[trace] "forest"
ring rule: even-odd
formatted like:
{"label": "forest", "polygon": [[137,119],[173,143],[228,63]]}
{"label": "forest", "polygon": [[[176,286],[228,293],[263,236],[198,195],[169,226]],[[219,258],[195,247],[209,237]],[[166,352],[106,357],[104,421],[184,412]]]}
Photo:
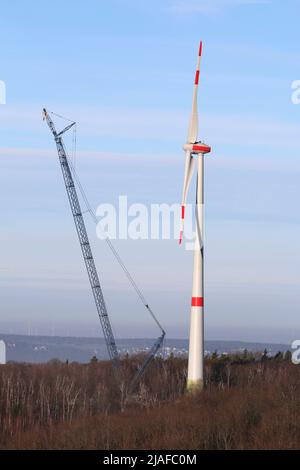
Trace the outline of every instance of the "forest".
{"label": "forest", "polygon": [[116,381],[110,363],[92,358],[89,364],[65,363],[53,360],[46,364],[9,363],[0,367],[0,449],[188,449],[296,449],[300,447],[300,368],[292,363],[289,351],[270,358],[266,353],[254,354],[245,350],[242,354],[220,356],[216,353],[205,360],[205,390],[197,393],[187,393],[185,388],[187,371],[186,359],[171,357],[165,360],[158,358],[153,362],[134,393],[128,393],[128,383],[142,360],[142,356],[126,357],[121,361],[120,380]]}

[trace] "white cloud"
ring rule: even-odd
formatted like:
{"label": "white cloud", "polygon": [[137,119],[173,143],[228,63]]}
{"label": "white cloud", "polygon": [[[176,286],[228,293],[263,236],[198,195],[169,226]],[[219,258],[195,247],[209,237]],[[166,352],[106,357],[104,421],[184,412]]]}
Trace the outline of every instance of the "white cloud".
{"label": "white cloud", "polygon": [[[82,160],[93,159],[100,160],[107,163],[111,162],[126,163],[126,165],[131,164],[136,166],[137,162],[140,165],[147,165],[158,166],[163,164],[167,165],[171,163],[174,165],[174,154],[169,153],[160,154],[156,154],[141,152],[137,153],[133,152],[132,153],[120,152],[109,152],[82,150],[76,153],[77,157]],[[42,159],[52,159],[57,155],[54,145],[52,149],[27,147],[20,148],[14,147],[0,147],[0,158],[2,162],[5,159],[11,160],[12,159],[20,159],[25,161],[27,165],[28,165],[34,161]],[[179,148],[178,155],[181,155]],[[140,158],[142,154],[144,158]]]}
{"label": "white cloud", "polygon": [[[172,147],[178,142],[178,136],[182,136],[182,141],[184,141],[189,114],[181,111],[172,112],[155,109],[131,109],[75,107],[68,107],[65,112],[78,119],[78,133],[81,142],[84,146],[84,138],[92,136],[98,138],[100,149],[103,138],[110,138],[112,152],[89,152],[90,156],[114,158],[122,159],[126,153],[129,159],[137,159],[139,155],[148,153],[146,147],[136,149],[133,144],[132,151],[128,151],[128,143],[125,150],[120,147],[119,138],[129,139],[134,143],[136,139],[142,139],[146,142],[153,141],[173,142]],[[264,147],[264,151],[268,149],[277,150],[291,149],[300,150],[300,143],[298,138],[300,129],[300,123],[270,118],[244,114],[201,114],[201,126],[200,137],[212,145],[232,145],[232,149],[237,146]],[[26,106],[22,106],[9,109],[4,113],[0,114],[0,124],[1,132],[22,129],[22,132],[33,133],[33,142],[36,141],[36,136],[43,136],[43,141],[48,147],[51,140],[46,124],[41,121],[38,107],[34,112]],[[64,127],[65,123],[56,121],[58,129]],[[6,140],[2,137],[2,145]],[[7,147],[6,152],[10,151]]]}
{"label": "white cloud", "polygon": [[[222,150],[215,152],[213,144],[213,150],[211,168],[214,170],[221,170],[225,169],[235,171],[262,171],[278,173],[300,173],[300,160],[284,154],[284,158],[275,157],[272,152],[267,152],[263,150],[258,152],[254,151],[251,156],[243,154],[241,149],[239,156],[231,156]],[[130,168],[146,167],[152,168],[169,166],[182,168],[183,162],[183,155],[179,147],[177,154],[171,153],[152,154],[150,153],[119,153],[82,150],[77,153],[78,161],[85,162],[92,160],[98,160],[109,165],[117,162],[121,169],[123,164]],[[31,172],[34,171],[34,166],[39,160],[52,159],[57,157],[55,148],[51,149],[39,148],[29,148],[0,148],[0,163],[6,161],[19,160],[19,165],[23,160],[29,168]],[[49,167],[45,166],[45,172],[49,171]],[[93,171],[89,164],[89,171]],[[39,166],[37,171],[41,171]]]}
{"label": "white cloud", "polygon": [[[181,165],[181,148],[178,136],[181,136],[184,141],[187,117],[183,112],[171,113],[157,110],[100,109],[74,108],[69,115],[79,116],[78,131],[81,147],[77,154],[79,159],[96,159],[107,163],[115,161],[121,164],[155,167],[159,165]],[[298,138],[300,126],[297,122],[289,122],[268,118],[261,118],[251,115],[208,115],[202,115],[200,137],[212,145],[215,165],[229,168],[252,169],[279,171],[299,171],[298,156],[300,149],[300,142]],[[22,127],[28,136],[32,135],[32,143],[36,140],[36,134],[40,135],[36,147],[23,145],[19,147],[4,146],[5,139],[1,139],[0,160],[16,158],[25,159],[27,164],[42,158],[52,158],[56,154],[55,147],[45,123],[41,121],[38,109],[34,112],[26,107],[21,107],[0,116],[0,126],[3,132],[7,130],[15,130]],[[147,144],[138,149],[134,143],[134,138],[136,131],[144,140],[163,141],[167,152],[147,150]],[[85,144],[91,135],[96,137],[99,142],[99,151],[84,150]],[[115,144],[116,128],[121,130],[117,136],[129,139],[124,150],[119,144]],[[101,147],[104,138],[109,138],[112,144],[110,151],[103,151]],[[178,150],[174,156],[174,143],[178,144]],[[168,142],[172,142],[171,147],[167,150]],[[41,142],[42,134],[45,147]]]}
{"label": "white cloud", "polygon": [[[183,114],[179,112],[162,111],[159,109],[143,109],[107,107],[69,106],[64,106],[64,114],[73,118],[78,124],[78,128],[81,135],[92,136],[102,136],[118,138],[146,139],[153,140],[157,139],[164,140],[172,139],[178,132],[187,127],[187,117]],[[35,135],[44,135],[47,140],[47,125],[42,121],[41,110],[40,106],[21,105],[19,106],[6,106],[4,110],[0,110],[0,131],[9,130],[34,131]],[[60,129],[68,124],[64,121],[54,117],[53,118],[58,129]],[[58,110],[63,106],[57,106]],[[56,109],[54,105],[52,108]]]}

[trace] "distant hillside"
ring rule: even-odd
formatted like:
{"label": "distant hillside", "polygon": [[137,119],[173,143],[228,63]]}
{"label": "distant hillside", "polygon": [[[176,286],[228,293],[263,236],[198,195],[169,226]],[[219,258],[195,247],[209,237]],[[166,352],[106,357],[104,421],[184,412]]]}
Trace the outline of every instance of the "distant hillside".
{"label": "distant hillside", "polygon": [[[64,361],[68,360],[82,363],[89,362],[92,356],[96,355],[98,359],[108,359],[104,338],[51,337],[49,336],[36,336],[14,335],[0,334],[0,338],[5,341],[7,348],[7,360],[10,361],[40,363],[46,362],[54,358]],[[225,352],[230,352],[247,349],[250,351],[262,351],[266,349],[272,354],[290,349],[290,345],[284,344],[259,343],[238,341],[212,341],[205,341],[205,348],[208,354],[216,350],[220,353]],[[132,354],[148,350],[153,344],[154,339],[117,339],[117,345],[121,354]],[[163,352],[166,357],[172,352],[176,356],[186,356],[188,348],[188,341],[180,339],[166,339]]]}

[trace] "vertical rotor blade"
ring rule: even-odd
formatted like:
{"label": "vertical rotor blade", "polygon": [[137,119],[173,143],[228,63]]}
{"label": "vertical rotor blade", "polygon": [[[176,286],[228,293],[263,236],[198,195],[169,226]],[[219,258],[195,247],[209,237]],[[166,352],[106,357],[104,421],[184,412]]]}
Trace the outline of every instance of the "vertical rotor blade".
{"label": "vertical rotor blade", "polygon": [[179,244],[181,244],[183,235],[184,222],[185,212],[185,208],[187,195],[190,183],[192,178],[194,166],[194,159],[192,156],[190,151],[186,151],[185,156],[186,154],[185,161],[185,171],[183,187],[182,201],[181,212],[181,228],[180,233]]}
{"label": "vertical rotor blade", "polygon": [[192,107],[192,112],[190,120],[189,128],[188,133],[188,143],[192,143],[196,142],[198,133],[198,112],[197,105],[198,87],[200,72],[200,65],[202,53],[202,41],[200,41],[198,56],[196,71],[195,76],[194,87]]}

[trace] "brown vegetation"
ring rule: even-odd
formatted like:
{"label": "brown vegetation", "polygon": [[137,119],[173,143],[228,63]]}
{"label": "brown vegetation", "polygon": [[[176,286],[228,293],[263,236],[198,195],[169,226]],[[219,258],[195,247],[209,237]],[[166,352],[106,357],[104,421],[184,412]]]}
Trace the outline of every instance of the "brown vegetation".
{"label": "brown vegetation", "polygon": [[297,449],[300,445],[300,368],[290,363],[290,357],[271,359],[264,356],[259,360],[246,353],[242,357],[212,358],[206,362],[206,390],[190,397],[185,394],[186,360],[171,358],[165,361],[157,359],[147,372],[135,397],[128,399],[125,385],[134,372],[140,358],[123,359],[122,366],[124,381],[119,390],[114,381],[109,363],[93,361],[89,364],[66,364],[55,361],[43,365],[11,364],[0,367],[0,449]]}

